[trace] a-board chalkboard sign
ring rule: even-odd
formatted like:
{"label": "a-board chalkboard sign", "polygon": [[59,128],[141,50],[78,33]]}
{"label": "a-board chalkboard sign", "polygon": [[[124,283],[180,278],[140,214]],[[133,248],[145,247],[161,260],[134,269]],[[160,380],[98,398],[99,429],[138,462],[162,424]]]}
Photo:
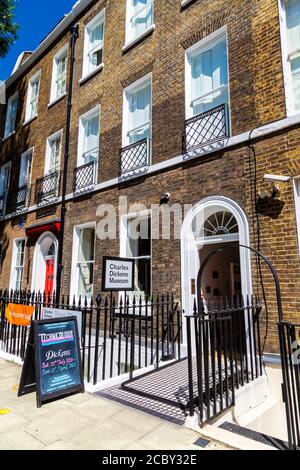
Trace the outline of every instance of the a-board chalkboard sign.
{"label": "a-board chalkboard sign", "polygon": [[[33,392],[36,388],[37,398],[37,404],[40,408],[43,403],[53,399],[61,397],[77,392],[84,392],[84,387],[78,333],[77,321],[76,317],[71,317],[59,319],[34,321],[32,324],[22,374],[18,396]],[[36,384],[32,383],[35,378]]]}

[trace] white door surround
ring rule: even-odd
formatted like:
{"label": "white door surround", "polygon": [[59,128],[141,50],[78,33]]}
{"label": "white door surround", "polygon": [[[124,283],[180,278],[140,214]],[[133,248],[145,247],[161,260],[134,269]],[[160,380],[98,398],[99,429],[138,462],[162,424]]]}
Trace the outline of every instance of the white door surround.
{"label": "white door surround", "polygon": [[[216,212],[225,211],[232,213],[236,220],[238,225],[238,236],[236,240],[241,245],[249,246],[250,241],[249,236],[249,226],[247,218],[244,212],[236,202],[228,198],[221,196],[216,196],[207,198],[194,205],[187,214],[182,225],[181,236],[181,277],[182,299],[182,307],[185,313],[191,313],[196,295],[192,295],[192,279],[196,280],[198,272],[200,268],[199,251],[199,246],[201,246],[201,239],[196,239],[193,228],[193,224],[197,216],[201,221],[205,221],[207,217]],[[252,291],[251,278],[251,266],[250,251],[241,247],[240,252],[241,280],[243,296],[250,295]],[[186,344],[186,325],[183,321],[183,332],[184,344]],[[214,238],[213,243],[224,242],[226,237],[218,239]],[[227,241],[233,241],[231,238]]]}
{"label": "white door surround", "polygon": [[53,255],[50,256],[51,259],[55,258],[55,266],[54,287],[54,291],[56,287],[55,281],[56,279],[57,259],[57,255],[58,241],[56,237],[53,233],[49,232],[44,232],[38,239],[35,246],[34,254],[33,259],[32,282],[31,290],[37,292],[43,293],[45,288],[46,268],[46,260],[49,259],[49,250],[54,242],[55,248],[55,256]]}

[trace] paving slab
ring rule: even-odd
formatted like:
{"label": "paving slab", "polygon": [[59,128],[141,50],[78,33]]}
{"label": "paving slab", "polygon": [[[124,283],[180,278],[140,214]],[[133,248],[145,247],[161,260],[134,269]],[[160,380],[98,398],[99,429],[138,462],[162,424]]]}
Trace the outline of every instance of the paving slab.
{"label": "paving slab", "polygon": [[0,434],[6,432],[11,429],[19,429],[21,425],[25,425],[28,421],[28,419],[14,412],[5,415],[1,415],[0,418]]}
{"label": "paving slab", "polygon": [[45,444],[52,444],[58,440],[70,440],[80,432],[84,432],[88,433],[93,423],[90,418],[88,419],[81,416],[73,410],[66,410],[62,411],[58,411],[49,415],[44,416],[41,418],[37,418],[21,427],[22,429]]}
{"label": "paving slab", "polygon": [[82,449],[95,450],[120,450],[133,443],[143,436],[143,432],[137,430],[133,430],[110,417],[102,422],[90,427],[88,433],[83,430],[69,440],[76,445],[82,446]]}
{"label": "paving slab", "polygon": [[43,443],[33,437],[24,431],[20,430],[14,430],[13,431],[1,433],[0,436],[0,450],[41,450],[45,447]]}
{"label": "paving slab", "polygon": [[122,406],[112,401],[101,399],[96,398],[92,397],[91,399],[86,402],[78,404],[73,407],[74,411],[87,418],[90,418],[98,422],[102,422],[103,420],[108,418],[118,413],[125,409]]}
{"label": "paving slab", "polygon": [[170,424],[166,424],[162,423],[156,428],[139,439],[139,443],[148,447],[150,447],[155,450],[178,450],[176,449],[186,450],[188,446],[192,445],[199,437],[198,433],[185,429],[185,432],[182,432],[182,428],[179,426]]}

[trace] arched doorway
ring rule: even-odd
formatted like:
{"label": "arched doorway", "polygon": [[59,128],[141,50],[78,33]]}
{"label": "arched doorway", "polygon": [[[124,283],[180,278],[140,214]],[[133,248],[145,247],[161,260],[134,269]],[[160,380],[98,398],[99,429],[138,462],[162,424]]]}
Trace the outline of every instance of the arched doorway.
{"label": "arched doorway", "polygon": [[57,258],[57,249],[58,241],[54,234],[50,232],[44,232],[39,238],[36,243],[35,248],[33,261],[32,290],[43,292],[45,291],[47,295],[52,295],[55,289],[56,270]]}
{"label": "arched doorway", "polygon": [[[247,218],[239,205],[229,198],[218,196],[204,199],[197,204],[188,212],[183,223],[181,236],[182,274],[182,304],[185,312],[192,312],[194,301],[197,295],[196,288],[196,280],[201,263],[213,250],[227,246],[226,250],[213,257],[207,267],[202,285],[202,293],[204,298],[208,300],[222,296],[245,295],[251,294],[251,269],[250,254],[237,245],[249,245],[249,231]],[[184,339],[187,334],[184,330]]]}

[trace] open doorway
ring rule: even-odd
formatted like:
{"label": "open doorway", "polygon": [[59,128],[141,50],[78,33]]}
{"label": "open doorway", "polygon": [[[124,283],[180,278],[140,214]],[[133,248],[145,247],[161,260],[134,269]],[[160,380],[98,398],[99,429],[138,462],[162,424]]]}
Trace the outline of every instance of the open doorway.
{"label": "open doorway", "polygon": [[229,243],[219,243],[206,245],[201,249],[199,251],[199,260],[200,262],[206,259],[209,254],[218,249],[225,249],[217,253],[214,256],[208,263],[203,274],[202,283],[202,294],[205,301],[229,297],[231,298],[240,296],[242,293],[241,277],[240,256],[238,243],[231,242]]}

